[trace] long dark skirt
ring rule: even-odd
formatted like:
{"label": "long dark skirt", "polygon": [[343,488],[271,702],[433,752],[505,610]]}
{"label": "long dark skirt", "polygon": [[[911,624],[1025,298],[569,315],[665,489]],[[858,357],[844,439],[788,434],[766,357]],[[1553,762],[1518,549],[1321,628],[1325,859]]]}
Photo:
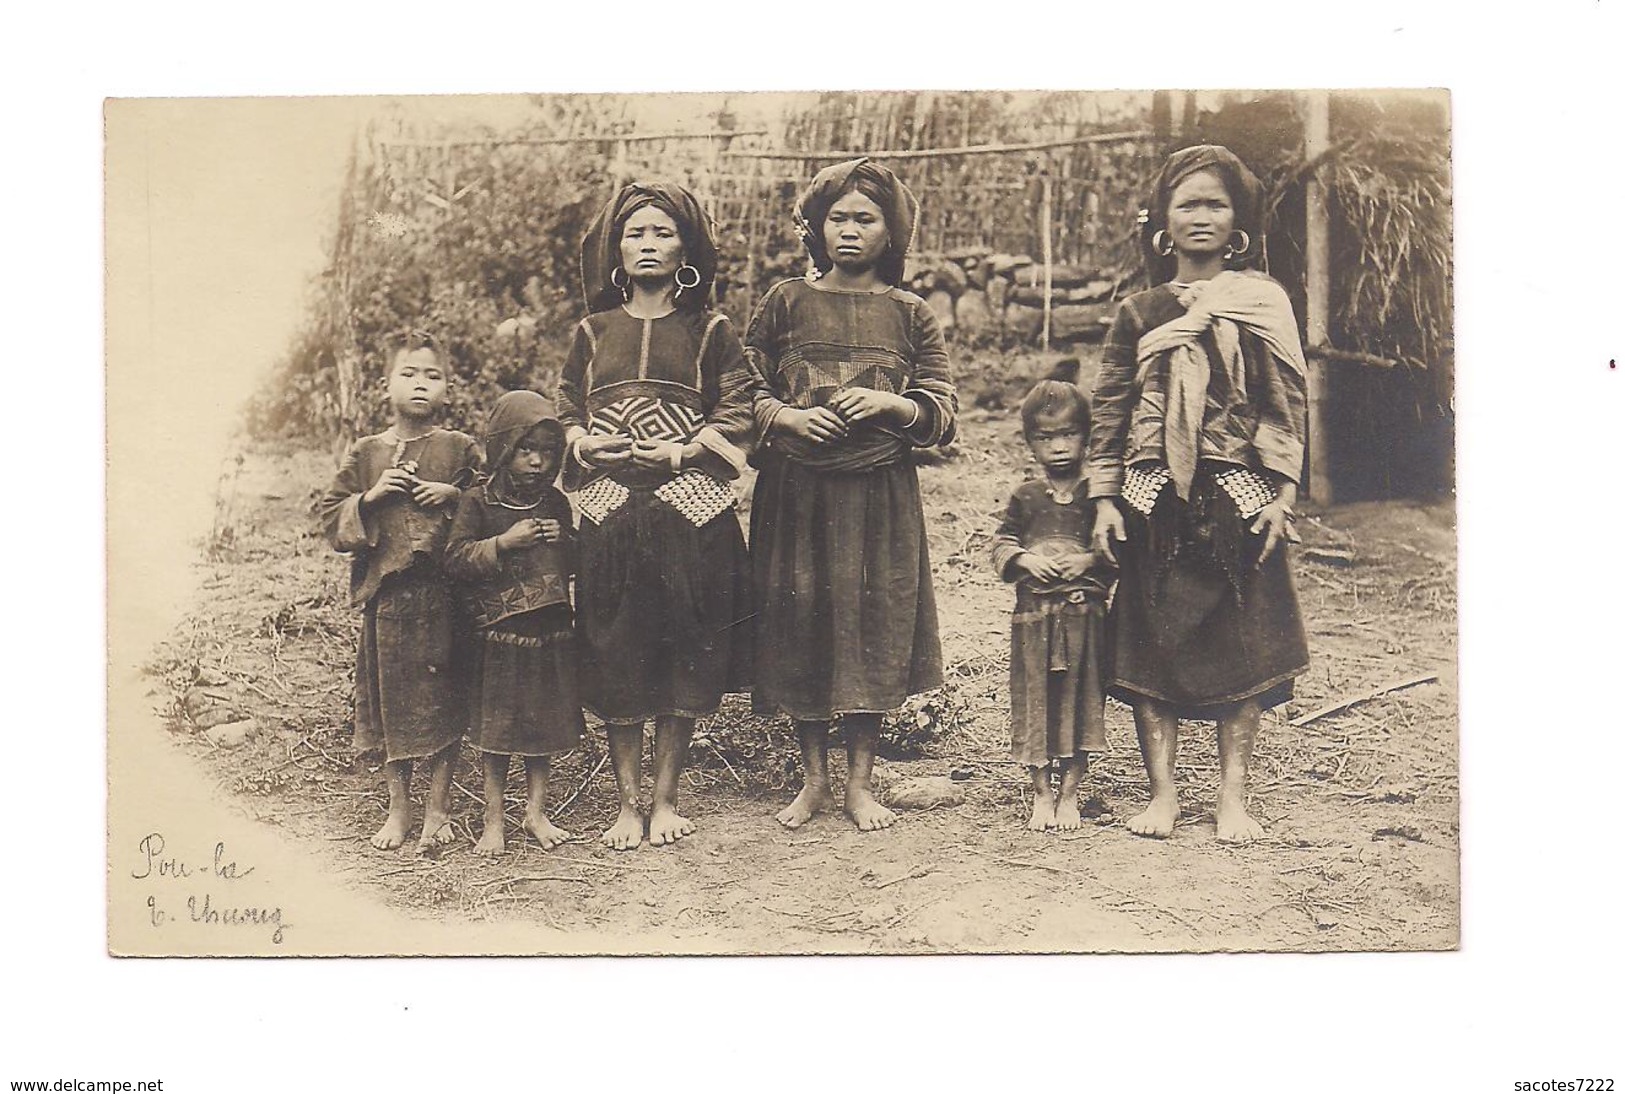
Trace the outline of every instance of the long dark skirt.
{"label": "long dark skirt", "polygon": [[629,724],[664,715],[694,718],[715,712],[724,694],[748,689],[751,658],[749,563],[737,514],[731,508],[700,529],[648,491],[633,490],[628,501],[598,525],[582,520],[577,595],[581,661],[581,694],[585,706],[605,722]]}
{"label": "long dark skirt", "polygon": [[1107,751],[1104,711],[1109,656],[1106,647],[1105,605],[1100,599],[1071,594],[1038,595],[1022,584],[1012,619],[1010,681],[1012,705],[1012,759],[1023,765],[1041,767],[1056,759],[1072,759],[1080,753]]}
{"label": "long dark skirt", "polygon": [[569,605],[560,604],[507,618],[477,634],[477,664],[470,696],[470,740],[481,752],[526,756],[552,755],[578,747],[585,728],[578,685],[576,644]]}
{"label": "long dark skirt", "polygon": [[462,737],[466,721],[467,651],[459,640],[460,618],[450,586],[434,566],[423,564],[388,578],[365,608],[357,661],[354,745],[361,756],[381,756],[388,762],[428,758]]}
{"label": "long dark skirt", "polygon": [[1257,564],[1263,537],[1250,533],[1227,495],[1206,475],[1199,473],[1188,505],[1166,488],[1150,521],[1129,510],[1129,539],[1120,550],[1121,570],[1111,612],[1114,658],[1112,693],[1128,703],[1143,695],[1171,705],[1179,718],[1219,719],[1231,704],[1254,697],[1267,709],[1292,697],[1292,680],[1308,669],[1308,648],[1285,548],[1279,548],[1261,567]]}
{"label": "long dark skirt", "polygon": [[757,480],[752,506],[751,545],[758,598],[754,703],[761,713],[785,712],[797,720],[825,720],[842,714],[886,712],[900,707],[908,696],[940,686],[943,678],[938,625],[918,482],[913,464],[900,463],[860,473],[818,473],[781,456],[770,455]]}

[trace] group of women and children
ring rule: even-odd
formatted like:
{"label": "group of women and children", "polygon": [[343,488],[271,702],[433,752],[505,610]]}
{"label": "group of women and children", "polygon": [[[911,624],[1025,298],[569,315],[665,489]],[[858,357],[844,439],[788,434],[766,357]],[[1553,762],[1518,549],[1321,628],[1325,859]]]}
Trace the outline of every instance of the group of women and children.
{"label": "group of women and children", "polygon": [[[588,710],[604,723],[621,805],[602,842],[619,850],[672,843],[695,831],[676,804],[694,719],[717,712],[723,695],[750,690],[758,713],[789,715],[798,734],[805,785],[776,819],[794,829],[834,804],[827,755],[831,724],[838,719],[848,756],[843,809],[860,830],[884,829],[896,820],[872,790],[873,763],[883,715],[943,681],[924,515],[913,452],[952,440],[957,406],[942,329],[925,301],[898,286],[919,211],[913,193],[885,166],[865,158],[821,170],[795,210],[812,270],[767,292],[742,342],[725,316],[708,308],[718,259],[707,214],[685,188],[651,181],[621,187],[591,225],[581,247],[587,315],[577,327],[554,397],[514,390],[489,407],[482,442],[436,425],[451,376],[434,337],[417,331],[387,347],[391,427],[354,445],[320,507],[333,547],[352,555],[352,601],[364,611],[356,675],[355,746],[383,757],[390,808],[373,846],[401,847],[411,828],[408,790],[415,763],[429,768],[420,848],[453,841],[448,801],[453,759],[466,731],[482,758],[486,807],[478,852],[504,849],[503,801],[511,757],[523,757],[528,790],[523,829],[548,849],[572,838],[546,815],[549,757],[578,746]],[[1308,655],[1286,556],[1305,433],[1305,368],[1295,320],[1282,287],[1254,269],[1262,250],[1258,181],[1229,150],[1203,145],[1175,153],[1160,170],[1141,227],[1153,287],[1124,300],[1107,342],[1091,406],[1070,367],[1038,383],[1019,408],[1023,433],[1042,474],[1015,490],[993,545],[993,566],[1016,587],[1011,646],[1012,755],[1033,780],[1032,829],[1076,828],[1087,757],[1106,748],[1104,705],[1108,692],[1132,705],[1152,798],[1128,829],[1166,838],[1180,816],[1173,767],[1179,718],[1217,720],[1221,768],[1215,827],[1221,840],[1249,840],[1262,831],[1245,809],[1247,767],[1261,711],[1286,699]],[[732,483],[750,463],[757,469],[746,549]],[[654,786],[647,820],[639,808],[644,727],[653,722]]]}

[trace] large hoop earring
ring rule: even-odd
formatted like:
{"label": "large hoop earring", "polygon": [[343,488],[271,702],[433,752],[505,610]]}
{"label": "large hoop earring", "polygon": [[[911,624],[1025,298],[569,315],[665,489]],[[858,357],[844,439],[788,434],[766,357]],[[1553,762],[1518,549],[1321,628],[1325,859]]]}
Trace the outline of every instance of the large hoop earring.
{"label": "large hoop earring", "polygon": [[630,279],[624,268],[618,266],[611,270],[609,277],[611,285],[620,291],[624,301],[630,302]]}
{"label": "large hoop earring", "polygon": [[[690,290],[698,287],[702,279],[700,271],[695,267],[685,262],[676,270],[674,278],[677,287],[674,296],[674,301],[681,299],[685,290]],[[689,281],[684,281],[685,271],[693,279]]]}
{"label": "large hoop earring", "polygon": [[1172,255],[1174,251],[1174,244],[1165,231],[1159,230],[1154,233],[1151,242],[1152,248],[1160,256],[1167,257]]}
{"label": "large hoop earring", "polygon": [[1223,257],[1227,260],[1232,259],[1240,255],[1245,255],[1251,248],[1252,242],[1248,233],[1239,229],[1233,232],[1233,236],[1239,236],[1241,241],[1239,246],[1228,242],[1224,249]]}

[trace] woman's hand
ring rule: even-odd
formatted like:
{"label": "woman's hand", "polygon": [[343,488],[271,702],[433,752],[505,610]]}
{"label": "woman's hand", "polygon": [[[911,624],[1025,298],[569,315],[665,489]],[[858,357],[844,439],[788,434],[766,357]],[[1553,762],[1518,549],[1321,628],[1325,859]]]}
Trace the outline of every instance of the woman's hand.
{"label": "woman's hand", "polygon": [[774,420],[774,427],[789,435],[817,444],[823,444],[846,437],[848,431],[847,424],[841,416],[827,407],[816,407],[805,410],[787,407],[781,411]]}
{"label": "woman's hand", "polygon": [[1259,512],[1250,529],[1253,534],[1265,536],[1258,564],[1262,565],[1282,543],[1300,543],[1301,539],[1294,526],[1295,517],[1289,505],[1279,498]]}
{"label": "woman's hand", "polygon": [[393,467],[386,470],[373,485],[362,496],[362,505],[374,505],[391,496],[408,494],[412,492],[418,481],[403,468]]}
{"label": "woman's hand", "polygon": [[544,525],[550,523],[557,525],[558,521],[545,521],[532,518],[527,518],[517,522],[496,537],[496,545],[499,552],[509,552],[528,549],[533,547],[544,540]]}
{"label": "woman's hand", "polygon": [[677,442],[666,440],[640,439],[633,442],[630,452],[631,463],[639,468],[666,470],[676,472],[680,470],[683,456],[684,446]]}
{"label": "woman's hand", "polygon": [[418,505],[425,507],[440,507],[456,499],[461,491],[452,484],[435,481],[425,481],[417,480],[412,489],[412,498]]}
{"label": "woman's hand", "polygon": [[576,455],[578,460],[589,468],[615,468],[623,465],[631,459],[633,441],[631,437],[619,434],[599,435],[585,434],[576,443]]}
{"label": "woman's hand", "polygon": [[1103,497],[1096,500],[1091,541],[1092,548],[1103,553],[1109,561],[1115,564],[1117,560],[1114,544],[1126,541],[1127,531],[1124,518],[1115,501],[1109,497]]}
{"label": "woman's hand", "polygon": [[1054,582],[1062,579],[1062,572],[1056,561],[1046,556],[1028,551],[1017,556],[1013,565],[1035,580],[1044,583]]}
{"label": "woman's hand", "polygon": [[838,390],[828,400],[827,406],[849,424],[877,418],[889,419],[892,424],[902,429],[919,417],[916,403],[903,396],[862,387],[851,387]]}
{"label": "woman's hand", "polygon": [[543,518],[536,521],[537,528],[542,540],[547,543],[558,543],[562,537],[562,525],[559,520],[551,518]]}

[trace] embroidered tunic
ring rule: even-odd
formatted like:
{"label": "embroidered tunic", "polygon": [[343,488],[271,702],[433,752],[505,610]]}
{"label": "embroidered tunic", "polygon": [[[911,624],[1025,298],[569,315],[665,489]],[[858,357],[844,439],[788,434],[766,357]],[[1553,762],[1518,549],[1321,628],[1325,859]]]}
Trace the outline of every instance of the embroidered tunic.
{"label": "embroidered tunic", "polygon": [[[471,741],[478,750],[503,755],[538,756],[576,748],[585,729],[578,686],[578,663],[568,589],[574,551],[573,519],[567,499],[557,490],[548,486],[534,506],[515,508],[496,499],[488,482],[470,489],[461,500],[446,551],[446,569],[456,579],[478,630],[477,656],[469,704]],[[495,539],[520,520],[558,519],[563,533],[559,543],[541,542],[520,551],[499,552]]]}
{"label": "embroidered tunic", "polygon": [[[902,461],[911,449],[949,443],[955,434],[957,405],[942,328],[922,298],[896,287],[878,295],[820,290],[799,277],[776,285],[762,300],[748,335],[748,351],[767,388],[753,402],[763,440],[800,464],[820,470],[865,470]],[[869,388],[910,398],[920,408],[920,417],[907,432],[890,424],[858,423],[843,439],[823,445],[772,432],[773,421],[786,406],[804,409],[824,405],[835,392],[845,387]]]}
{"label": "embroidered tunic", "polygon": [[[747,351],[762,381],[754,406],[764,440],[756,459],[761,469],[753,499],[751,540],[758,600],[755,703],[762,712],[783,711],[802,721],[894,710],[909,696],[942,685],[942,664],[922,505],[911,451],[953,438],[957,403],[940,326],[922,299],[901,289],[864,295],[825,291],[798,279],[778,284],[762,301],[748,333]],[[919,406],[919,418],[909,430],[868,422],[858,423],[840,440],[816,446],[773,430],[784,408],[822,406],[837,389],[867,387],[905,396]]]}
{"label": "embroidered tunic", "polygon": [[1229,368],[1211,329],[1198,339],[1210,365],[1205,401],[1197,436],[1197,464],[1188,500],[1180,497],[1167,480],[1163,425],[1169,379],[1167,355],[1140,362],[1141,339],[1186,311],[1173,287],[1164,284],[1124,300],[1107,341],[1095,392],[1088,468],[1091,497],[1121,496],[1130,538],[1119,551],[1122,572],[1111,609],[1113,640],[1112,692],[1130,703],[1142,696],[1163,701],[1180,717],[1215,718],[1241,699],[1255,698],[1266,708],[1290,699],[1293,679],[1308,668],[1308,650],[1285,546],[1259,566],[1261,537],[1250,532],[1250,518],[1274,493],[1266,481],[1261,498],[1257,472],[1268,471],[1295,482],[1300,472],[1307,392],[1301,375],[1277,362],[1258,335],[1243,328],[1239,340],[1240,368]]}
{"label": "embroidered tunic", "polygon": [[[669,470],[625,466],[611,470],[588,468],[574,457],[566,462],[564,488],[578,493],[584,516],[598,524],[625,501],[628,489],[665,489],[660,498],[703,524],[731,503],[732,491],[725,486],[744,469],[753,432],[750,398],[751,377],[738,339],[724,314],[678,310],[657,319],[640,319],[618,308],[588,316],[578,326],[558,384],[560,418],[571,441],[583,433],[700,444],[703,450],[698,466],[676,476]],[[680,487],[666,487],[674,477],[686,480]]]}
{"label": "embroidered tunic", "polygon": [[[1123,491],[1125,467],[1146,463],[1166,463],[1163,434],[1169,383],[1167,357],[1156,360],[1141,374],[1137,348],[1142,335],[1185,314],[1174,287],[1164,284],[1124,299],[1104,349],[1093,399],[1093,417],[1087,470],[1092,497],[1115,496]],[[1298,481],[1302,465],[1306,427],[1307,390],[1302,375],[1277,363],[1254,333],[1240,332],[1240,355],[1245,368],[1233,376],[1211,334],[1201,340],[1210,368],[1197,446],[1197,458],[1273,472],[1292,482]]]}
{"label": "embroidered tunic", "polygon": [[577,607],[582,644],[581,691],[585,705],[605,721],[628,724],[658,716],[699,717],[717,710],[722,694],[746,687],[750,666],[749,566],[730,481],[744,468],[755,430],[750,405],[752,380],[739,340],[722,314],[679,310],[658,319],[642,319],[616,308],[590,315],[579,325],[557,389],[560,417],[572,441],[587,433],[700,444],[699,463],[682,471],[626,465],[610,470],[588,468],[573,454],[567,458],[562,480],[582,511]]}
{"label": "embroidered tunic", "polygon": [[[511,617],[554,605],[569,605],[568,579],[573,570],[574,537],[573,515],[566,497],[549,486],[534,506],[517,508],[505,505],[491,494],[488,483],[467,490],[459,504],[446,553],[446,569],[457,580],[475,627],[492,627]],[[495,539],[520,520],[553,519],[560,522],[564,535],[558,543],[539,543],[527,549],[503,554],[497,548]]]}

